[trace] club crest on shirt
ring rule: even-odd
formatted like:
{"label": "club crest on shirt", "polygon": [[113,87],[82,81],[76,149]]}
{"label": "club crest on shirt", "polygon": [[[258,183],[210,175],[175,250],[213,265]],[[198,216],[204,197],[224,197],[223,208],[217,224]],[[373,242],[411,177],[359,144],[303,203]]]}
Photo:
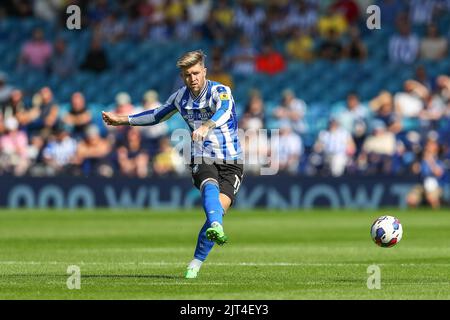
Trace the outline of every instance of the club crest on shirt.
{"label": "club crest on shirt", "polygon": [[229,100],[229,96],[228,93],[224,92],[226,93],[222,93],[219,95],[219,99],[222,100]]}

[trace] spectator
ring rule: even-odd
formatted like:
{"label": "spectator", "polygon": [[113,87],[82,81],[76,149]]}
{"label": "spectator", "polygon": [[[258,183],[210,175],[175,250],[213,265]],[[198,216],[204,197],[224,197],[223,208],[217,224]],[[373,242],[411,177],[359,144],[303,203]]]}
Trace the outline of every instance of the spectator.
{"label": "spectator", "polygon": [[437,90],[437,94],[441,100],[442,99],[444,102],[450,102],[450,77],[445,75],[442,75],[437,77],[436,82]]}
{"label": "spectator", "polygon": [[422,65],[418,65],[415,71],[415,77],[414,79],[430,91],[434,90],[434,85],[432,79],[428,76],[426,68]]}
{"label": "spectator", "polygon": [[117,13],[111,12],[99,23],[96,29],[96,36],[104,43],[116,43],[122,40],[126,32],[125,28],[125,24],[119,20]]}
{"label": "spectator", "polygon": [[146,110],[151,110],[155,109],[160,106],[161,106],[161,102],[159,100],[159,96],[156,90],[149,90],[144,94],[143,99],[143,104],[142,109],[144,109],[136,112],[140,112]]}
{"label": "spectator", "polygon": [[340,60],[343,56],[343,45],[342,41],[339,37],[338,33],[334,29],[330,29],[327,35],[322,41],[319,47],[318,55],[323,59],[334,61]]}
{"label": "spectator", "polygon": [[10,117],[13,117],[17,119],[19,123],[19,127],[22,127],[28,124],[31,120],[30,113],[32,112],[27,112],[23,99],[23,94],[21,90],[14,89],[11,94],[9,102],[4,106],[0,110],[0,134],[4,132],[3,120],[4,120]]}
{"label": "spectator", "polygon": [[432,139],[428,139],[426,143],[421,161],[416,163],[413,167],[414,174],[420,174],[422,180],[420,185],[415,186],[407,196],[407,202],[410,207],[416,207],[421,204],[424,196],[428,204],[434,209],[438,209],[441,204],[441,199],[443,192],[442,187],[445,174],[445,168],[443,163],[439,158],[439,146],[436,140]]}
{"label": "spectator", "polygon": [[421,39],[420,46],[420,58],[428,60],[441,60],[445,58],[447,54],[448,50],[448,40],[444,37],[440,35],[437,26],[432,24],[427,27],[427,33],[425,37]]}
{"label": "spectator", "polygon": [[244,130],[245,132],[244,138],[242,142],[242,148],[244,155],[244,164],[246,172],[257,175],[261,173],[261,168],[267,164],[269,164],[268,158],[270,151],[269,147],[270,143],[268,136],[259,130],[265,128],[265,121],[264,104],[260,92],[256,90],[252,90],[250,93],[250,97],[240,122],[240,128]]}
{"label": "spectator", "polygon": [[386,126],[382,120],[376,120],[372,122],[373,132],[365,140],[362,146],[362,150],[358,158],[358,163],[367,162],[367,166],[365,166],[365,173],[374,174],[390,174],[392,169],[392,158],[396,150],[396,143],[395,136],[391,131],[386,130]]}
{"label": "spectator", "polygon": [[[244,156],[244,166],[245,170],[248,174],[259,175],[261,174],[261,169],[267,165],[269,165],[269,156],[271,152],[270,147],[270,143],[268,135],[259,131],[261,123],[258,118],[250,118],[243,120],[246,128],[242,127],[245,131],[244,137],[241,141],[241,146]],[[277,150],[273,150],[273,154]],[[273,135],[271,138],[274,139]],[[271,160],[273,160],[272,156]]]}
{"label": "spectator", "polygon": [[72,53],[72,51],[68,50],[65,42],[62,38],[55,41],[54,49],[54,53],[51,59],[51,71],[55,74],[63,78],[66,78],[70,76],[75,72],[75,68],[76,64],[75,59]]}
{"label": "spectator", "polygon": [[293,33],[293,37],[286,42],[286,51],[290,58],[299,60],[307,62],[314,60],[314,39],[308,34],[300,29],[296,29]]}
{"label": "spectator", "polygon": [[[159,148],[160,139],[168,134],[169,128],[167,122],[161,122],[157,124],[152,126],[143,126],[139,128],[141,132],[142,138],[142,143],[145,149],[148,150],[150,155],[156,154]],[[142,107],[136,108],[135,113],[139,113],[148,110],[153,110],[161,106],[161,102],[159,101],[159,97],[157,92],[153,90],[149,90],[144,94]]]}
{"label": "spectator", "polygon": [[29,138],[29,144],[27,150],[27,156],[30,162],[29,173],[32,176],[46,176],[47,174],[46,166],[44,164],[42,153],[43,153],[43,149],[45,145],[45,140],[42,136],[38,135],[34,135]]}
{"label": "spectator", "polygon": [[402,117],[412,118],[413,117],[417,118],[421,112],[424,108],[425,101],[427,101],[430,95],[429,90],[424,86],[418,82],[414,80],[407,80],[404,84],[404,92],[399,92],[395,94],[394,99],[395,109],[397,114]]}
{"label": "spectator", "polygon": [[365,137],[367,130],[368,110],[365,106],[361,104],[359,98],[356,93],[350,93],[347,97],[346,109],[334,115],[336,119],[344,129],[351,133],[356,145],[356,149],[360,151],[360,146],[361,146]]}
{"label": "spectator", "polygon": [[81,172],[84,176],[99,175],[108,177],[112,175],[112,169],[109,163],[108,155],[110,154],[111,150],[110,142],[100,136],[99,130],[96,126],[91,124],[86,130],[84,139],[78,143],[76,154],[73,160],[73,164],[80,167]]}
{"label": "spectator", "polygon": [[256,56],[255,64],[257,72],[264,73],[271,75],[274,75],[281,72],[285,71],[286,64],[283,55],[275,50],[270,42],[266,42],[263,46],[262,52]]}
{"label": "spectator", "polygon": [[168,137],[165,137],[160,140],[160,148],[159,152],[155,157],[153,163],[153,169],[155,174],[160,176],[169,175],[175,173],[181,174],[184,170],[183,159],[178,153],[175,148],[173,148]]}
{"label": "spectator", "polygon": [[277,119],[289,121],[294,132],[300,135],[307,131],[307,126],[304,120],[304,117],[306,113],[307,107],[306,103],[301,99],[297,98],[292,90],[287,89],[282,92],[282,100],[281,104],[274,111],[274,115]]}
{"label": "spectator", "polygon": [[438,76],[436,80],[436,85],[433,94],[429,95],[425,101],[424,109],[420,112],[419,116],[422,135],[426,134],[431,130],[437,130],[441,127],[445,127],[445,125],[441,125],[442,123],[446,123],[446,121],[440,121],[445,118],[446,110],[450,102],[450,78],[447,76]]}
{"label": "spectator", "polygon": [[264,104],[263,100],[259,91],[253,90],[250,94],[250,98],[247,104],[243,115],[241,121],[240,127],[245,130],[251,129],[256,130],[265,128],[265,119]]}
{"label": "spectator", "polygon": [[68,132],[61,127],[63,126],[59,126],[54,130],[54,135],[50,136],[49,141],[43,150],[43,159],[46,166],[47,175],[54,175],[64,173],[69,173],[69,169],[77,150],[77,144],[76,140],[70,137]]}
{"label": "spectator", "polygon": [[317,25],[319,34],[322,38],[326,38],[330,34],[331,30],[339,37],[346,33],[348,29],[348,25],[347,21],[344,16],[339,12],[333,11],[331,6],[327,8],[325,13],[320,17]]}
{"label": "spectator", "polygon": [[129,11],[124,30],[126,38],[132,41],[139,41],[144,37],[145,25],[146,22],[144,17],[139,15],[138,9],[135,6],[133,9]]}
{"label": "spectator", "polygon": [[302,142],[301,137],[293,132],[289,122],[285,122],[280,126],[279,139],[278,143],[272,144],[275,148],[274,150],[271,150],[272,158],[278,159],[278,167],[280,172],[285,172],[291,174],[297,174],[298,172],[301,156],[303,152],[303,146]]}
{"label": "spectator", "polygon": [[64,116],[63,121],[67,126],[71,127],[71,133],[75,139],[80,140],[83,136],[88,126],[92,122],[92,117],[90,111],[86,107],[86,103],[83,94],[79,92],[72,93],[71,100],[70,109],[68,113]]}
{"label": "spectator", "polygon": [[24,70],[29,70],[25,68],[30,68],[43,71],[48,67],[53,51],[52,44],[45,39],[44,30],[38,28],[33,31],[32,39],[26,42],[22,47],[19,59],[19,67]]}
{"label": "spectator", "polygon": [[266,9],[266,18],[262,25],[263,30],[264,38],[275,39],[280,39],[285,40],[289,34],[290,30],[289,25],[287,13],[282,3],[273,2],[269,2]]}
{"label": "spectator", "polygon": [[49,23],[52,23],[56,21],[58,17],[60,11],[62,11],[64,3],[63,1],[53,0],[34,0],[33,3],[33,12],[36,18],[44,20]]}
{"label": "spectator", "polygon": [[164,43],[168,41],[170,39],[172,30],[169,29],[169,23],[168,25],[169,20],[164,17],[163,19],[159,19],[155,21],[149,23],[148,27],[147,36],[148,40],[149,40],[156,43]]}
{"label": "spectator", "polygon": [[117,150],[117,156],[119,167],[121,174],[131,177],[136,177],[143,178],[147,177],[148,173],[149,157],[148,153],[143,147],[141,138],[141,134],[138,128],[131,127],[127,132],[127,137],[125,145],[119,146]]}
{"label": "spectator", "polygon": [[287,18],[287,23],[291,33],[295,33],[296,31],[300,31],[305,34],[311,34],[315,32],[318,18],[317,10],[313,6],[309,5],[306,1],[302,0],[303,1],[298,1],[292,4]]}
{"label": "spectator", "polygon": [[262,25],[265,20],[266,16],[265,11],[261,8],[256,6],[255,2],[251,0],[244,0],[238,3],[238,6],[235,11],[234,19],[235,25],[239,32],[254,41],[259,41],[262,35],[261,30]]}
{"label": "spectator", "polygon": [[215,81],[227,86],[233,89],[234,85],[232,76],[224,70],[224,69],[220,60],[216,59],[213,62],[209,72],[208,78],[213,81]]}
{"label": "spectator", "polygon": [[166,0],[164,6],[164,10],[166,18],[167,18],[174,21],[178,20],[182,17],[184,8],[182,1],[178,0]]}
{"label": "spectator", "polygon": [[139,16],[142,16],[146,21],[151,22],[157,21],[163,19],[164,17],[164,0],[139,0],[138,2],[137,9]]}
{"label": "spectator", "polygon": [[234,13],[233,9],[230,5],[228,0],[220,0],[215,3],[215,7],[213,9],[213,13],[212,13],[215,17],[216,20],[225,30],[230,31],[233,29],[233,25]]}
{"label": "spectator", "polygon": [[[135,113],[134,105],[131,102],[131,98],[129,94],[125,92],[119,92],[115,97],[115,105],[112,111],[113,112],[119,115],[127,115]],[[110,138],[115,140],[117,143],[122,144],[126,141],[126,126],[110,126],[107,128],[111,134]]]}
{"label": "spectator", "polygon": [[192,0],[190,1],[189,1],[186,7],[188,15],[190,21],[194,27],[199,27],[205,23],[210,15],[212,4],[210,0]]}
{"label": "spectator", "polygon": [[116,95],[115,100],[116,100],[116,104],[114,112],[120,115],[125,114],[132,114],[134,111],[134,107],[131,102],[131,98],[129,94],[125,92],[121,92]]}
{"label": "spectator", "polygon": [[29,133],[38,133],[44,137],[48,137],[52,130],[54,128],[58,121],[59,105],[53,100],[53,94],[52,90],[48,87],[43,87],[33,98],[33,107],[31,113],[34,119],[28,126],[27,129],[29,129]]}
{"label": "spectator", "polygon": [[10,99],[13,88],[12,86],[7,84],[7,76],[5,73],[1,72],[0,73],[0,108],[4,106]]}
{"label": "spectator", "polygon": [[350,30],[350,39],[348,43],[344,45],[343,52],[344,57],[348,58],[349,59],[361,61],[365,60],[367,57],[367,49],[364,43],[361,39],[360,36],[359,31],[357,28],[353,27]]}
{"label": "spectator", "polygon": [[28,141],[27,135],[23,131],[19,130],[19,124],[16,118],[10,116],[4,120],[4,125],[5,133],[0,136],[0,173],[11,173],[17,176],[21,176],[25,174],[28,169],[30,164],[27,153]]}
{"label": "spectator", "polygon": [[231,67],[233,72],[238,74],[249,75],[253,74],[255,70],[255,60],[257,53],[256,49],[252,45],[251,41],[244,35],[239,36],[239,42],[236,46],[231,52],[230,57],[231,63]]}
{"label": "spectator", "polygon": [[347,166],[350,164],[351,157],[355,152],[356,150],[354,142],[349,132],[339,126],[339,122],[332,118],[329,123],[328,129],[320,132],[317,140],[313,147],[314,153],[322,158],[320,162],[324,164],[325,169],[330,171],[332,176],[337,177],[343,175]]}
{"label": "spectator", "polygon": [[389,40],[389,58],[392,63],[403,64],[411,64],[415,62],[418,56],[419,52],[419,39],[416,35],[411,33],[410,27],[408,23],[400,20],[398,25],[399,33],[392,35]]}
{"label": "spectator", "polygon": [[399,133],[402,129],[401,119],[398,114],[394,111],[394,99],[391,93],[386,91],[382,91],[379,95],[372,99],[369,103],[370,108],[374,114],[374,118],[383,121],[389,131],[393,132],[395,134]]}
{"label": "spectator", "polygon": [[359,18],[359,14],[360,10],[358,6],[358,3],[353,0],[336,0],[331,6],[331,11],[340,14],[345,17],[346,21],[348,25],[352,25],[356,24]]}
{"label": "spectator", "polygon": [[443,117],[445,112],[446,106],[445,102],[437,95],[430,95],[426,101],[425,101],[423,110],[421,110],[419,114],[420,128],[421,133],[424,138],[429,132],[433,131],[438,130],[440,126],[440,122]]}
{"label": "spectator", "polygon": [[101,72],[109,68],[109,66],[105,50],[103,49],[101,41],[97,38],[93,37],[95,38],[92,40],[90,49],[87,54],[81,66],[82,69],[95,72]]}
{"label": "spectator", "polygon": [[436,8],[437,0],[409,0],[409,19],[412,25],[425,25],[431,23]]}
{"label": "spectator", "polygon": [[202,37],[202,38],[208,41],[219,45],[223,45],[227,36],[226,31],[219,22],[216,18],[215,15],[210,15],[204,24],[203,24],[197,29],[201,31]]}
{"label": "spectator", "polygon": [[194,29],[194,27],[190,21],[189,22],[188,15],[186,9],[184,9],[181,18],[175,21],[174,31],[175,39],[183,41],[186,41],[192,39],[197,39],[201,37],[201,34],[199,30]]}

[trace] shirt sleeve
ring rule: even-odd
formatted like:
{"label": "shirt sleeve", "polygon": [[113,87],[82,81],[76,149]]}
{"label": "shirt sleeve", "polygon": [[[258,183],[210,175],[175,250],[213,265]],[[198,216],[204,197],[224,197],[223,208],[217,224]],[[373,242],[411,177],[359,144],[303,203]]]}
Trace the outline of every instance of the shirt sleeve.
{"label": "shirt sleeve", "polygon": [[174,93],[166,102],[166,103],[155,109],[151,110],[147,110],[137,114],[129,115],[128,118],[130,125],[135,126],[139,126],[154,125],[169,119],[172,115],[176,113],[178,109],[176,108],[175,101],[177,94],[178,93]]}
{"label": "shirt sleeve", "polygon": [[214,100],[216,101],[216,113],[212,116],[211,120],[215,121],[216,127],[220,127],[228,121],[231,116],[232,109],[234,102],[231,94],[231,90],[227,87],[223,86],[219,86],[213,93]]}

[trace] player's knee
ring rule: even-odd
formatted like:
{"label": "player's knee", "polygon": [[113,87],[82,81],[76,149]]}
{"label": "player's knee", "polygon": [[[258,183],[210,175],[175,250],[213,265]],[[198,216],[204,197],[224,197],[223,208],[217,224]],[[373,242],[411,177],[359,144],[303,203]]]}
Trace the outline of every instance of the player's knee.
{"label": "player's knee", "polygon": [[206,178],[200,185],[200,191],[203,193],[205,193],[205,188],[210,189],[215,188],[219,189],[219,184],[217,180],[213,178]]}

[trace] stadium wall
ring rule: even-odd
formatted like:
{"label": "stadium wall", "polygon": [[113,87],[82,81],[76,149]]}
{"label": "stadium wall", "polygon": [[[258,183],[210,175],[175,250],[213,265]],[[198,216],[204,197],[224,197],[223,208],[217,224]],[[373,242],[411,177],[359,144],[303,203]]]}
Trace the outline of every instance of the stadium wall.
{"label": "stadium wall", "polygon": [[[0,207],[7,208],[87,208],[104,207],[114,209],[134,208],[169,209],[189,208],[201,205],[198,191],[193,187],[189,178],[116,179],[67,177],[63,178],[16,178],[0,177]],[[299,208],[326,207],[334,209],[344,208],[375,209],[388,206],[406,209],[405,199],[409,189],[419,181],[417,177],[382,177],[313,178],[307,177],[274,176],[272,177],[246,177],[236,199],[236,207],[241,209],[258,207],[278,210]],[[448,202],[450,198],[450,183],[444,187],[444,199]]]}

